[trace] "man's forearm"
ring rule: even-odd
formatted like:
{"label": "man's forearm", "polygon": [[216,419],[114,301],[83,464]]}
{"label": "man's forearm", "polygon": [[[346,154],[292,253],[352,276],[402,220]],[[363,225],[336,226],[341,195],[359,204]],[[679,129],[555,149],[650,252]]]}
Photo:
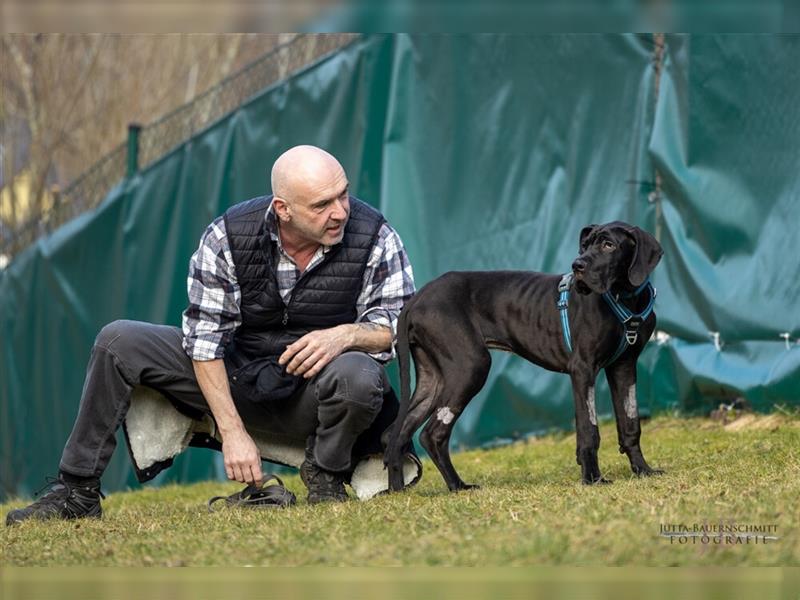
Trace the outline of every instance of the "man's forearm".
{"label": "man's forearm", "polygon": [[348,324],[340,326],[346,333],[348,341],[348,348],[354,350],[359,350],[370,353],[376,353],[390,350],[392,345],[392,332],[390,328],[376,323],[364,322],[362,323]]}
{"label": "man's forearm", "polygon": [[222,450],[227,478],[245,483],[258,483],[262,482],[261,458],[259,450],[246,430],[231,396],[226,370],[222,359],[207,361],[192,361],[198,383],[216,421],[222,440]]}
{"label": "man's forearm", "polygon": [[222,359],[207,361],[192,361],[197,380],[203,394],[212,412],[223,439],[227,433],[244,430],[244,425],[235,407],[230,391],[226,370]]}
{"label": "man's forearm", "polygon": [[286,349],[279,358],[279,364],[286,365],[286,370],[289,374],[300,375],[307,379],[315,376],[331,361],[348,350],[359,350],[371,353],[385,352],[391,348],[392,333],[389,327],[373,323],[356,323],[341,325],[326,329],[312,331],[286,347]]}

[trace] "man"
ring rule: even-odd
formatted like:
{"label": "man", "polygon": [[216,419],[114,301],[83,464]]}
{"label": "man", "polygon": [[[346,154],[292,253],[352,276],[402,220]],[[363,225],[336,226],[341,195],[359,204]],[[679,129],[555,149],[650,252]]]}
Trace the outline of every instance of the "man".
{"label": "man", "polygon": [[132,389],[142,384],[160,391],[181,409],[211,412],[220,434],[227,478],[245,483],[260,483],[263,477],[259,450],[245,427],[264,431],[286,429],[308,433],[305,458],[299,470],[311,503],[346,500],[344,482],[352,464],[352,452],[358,436],[369,428],[382,408],[388,383],[382,363],[390,358],[393,333],[402,304],[414,293],[413,274],[400,238],[377,211],[349,195],[349,183],[340,163],[323,149],[298,145],[280,156],[272,168],[272,197],[261,197],[233,206],[207,228],[191,261],[188,284],[189,304],[183,316],[183,329],[121,320],[105,326],[96,339],[87,373],[78,416],[61,458],[58,478],[44,496],[26,508],[10,511],[7,525],[28,519],[100,517],[100,477],[115,450],[115,434],[129,409]]}

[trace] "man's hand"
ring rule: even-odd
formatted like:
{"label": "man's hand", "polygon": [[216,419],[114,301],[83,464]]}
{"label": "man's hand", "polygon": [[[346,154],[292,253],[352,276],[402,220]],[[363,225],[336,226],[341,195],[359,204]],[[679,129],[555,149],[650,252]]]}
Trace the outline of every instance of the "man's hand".
{"label": "man's hand", "polygon": [[367,352],[381,352],[391,348],[392,333],[389,327],[369,322],[346,324],[327,329],[312,331],[288,346],[279,359],[279,364],[285,365],[288,373],[309,379],[313,377],[335,358],[347,350],[359,350]]}
{"label": "man's hand", "polygon": [[286,369],[289,374],[296,375],[309,379],[313,377],[335,358],[354,345],[353,326],[344,325],[327,329],[312,331],[286,347],[285,351],[279,358],[279,364],[286,365]]}
{"label": "man's hand", "polygon": [[226,473],[229,479],[249,484],[260,484],[262,480],[261,458],[257,447],[250,436],[244,429],[240,431],[230,432],[223,436],[222,448]]}

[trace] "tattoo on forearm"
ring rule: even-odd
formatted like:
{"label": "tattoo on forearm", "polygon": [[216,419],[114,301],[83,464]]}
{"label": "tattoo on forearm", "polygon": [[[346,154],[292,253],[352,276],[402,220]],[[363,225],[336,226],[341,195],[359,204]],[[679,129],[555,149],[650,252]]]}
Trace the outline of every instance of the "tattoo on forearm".
{"label": "tattoo on forearm", "polygon": [[390,327],[372,322],[363,322],[361,323],[355,323],[356,329],[355,342],[351,348],[355,350],[360,350],[368,352],[382,352],[388,350],[391,346],[391,342],[392,332]]}
{"label": "tattoo on forearm", "polygon": [[386,326],[375,323],[369,322],[362,323],[357,323],[356,325],[363,330],[368,331],[373,331],[390,330]]}

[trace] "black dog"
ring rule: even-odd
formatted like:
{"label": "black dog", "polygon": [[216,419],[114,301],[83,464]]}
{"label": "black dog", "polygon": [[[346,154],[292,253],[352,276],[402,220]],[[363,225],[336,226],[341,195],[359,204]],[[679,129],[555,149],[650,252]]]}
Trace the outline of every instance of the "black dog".
{"label": "black dog", "polygon": [[[640,427],[636,399],[636,361],[657,324],[652,308],[655,292],[647,278],[662,256],[662,249],[654,237],[639,228],[620,222],[585,227],[580,233],[580,254],[572,266],[572,273],[564,276],[515,271],[479,272],[450,272],[427,284],[406,305],[398,321],[397,346],[401,383],[401,403],[385,455],[391,491],[402,490],[401,451],[421,424],[430,417],[420,439],[452,491],[476,487],[462,482],[451,461],[448,444],[455,421],[486,380],[491,363],[489,348],[513,352],[546,369],[571,375],[576,416],[577,456],[584,483],[603,483],[597,456],[600,441],[595,412],[594,384],[598,373],[604,367],[611,391],[621,453],[627,453],[633,472],[638,475],[661,473],[647,465],[640,448]],[[417,376],[415,394],[411,398],[409,352],[413,355]]]}

